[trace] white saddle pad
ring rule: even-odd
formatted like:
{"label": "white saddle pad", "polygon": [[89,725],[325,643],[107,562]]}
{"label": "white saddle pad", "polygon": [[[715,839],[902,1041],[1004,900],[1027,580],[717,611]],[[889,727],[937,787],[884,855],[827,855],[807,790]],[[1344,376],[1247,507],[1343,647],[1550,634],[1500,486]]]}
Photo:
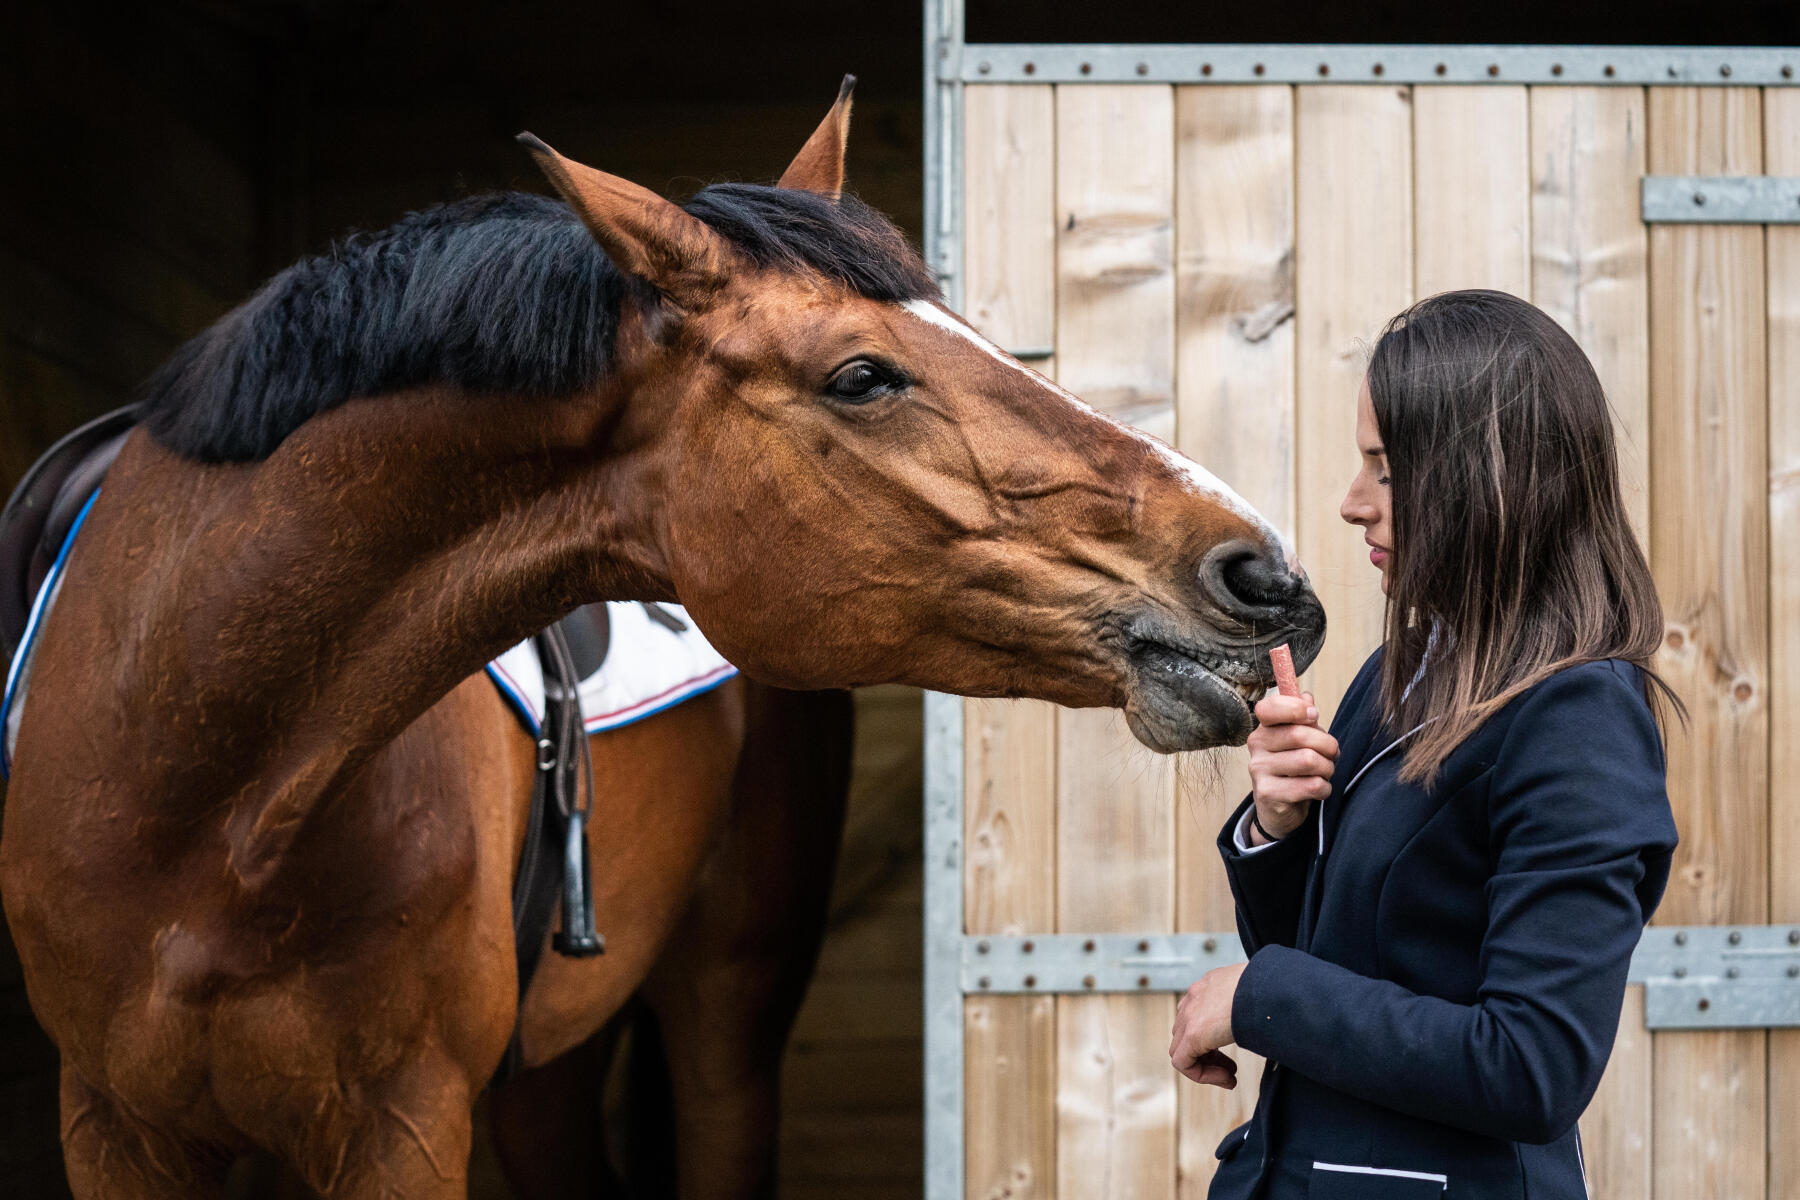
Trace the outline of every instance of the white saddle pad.
{"label": "white saddle pad", "polygon": [[[578,686],[586,731],[592,733],[631,724],[715,688],[738,673],[705,639],[681,606],[662,605],[688,627],[678,632],[653,620],[643,606],[635,603],[608,603],[611,641],[603,665]],[[488,674],[531,733],[539,732],[545,707],[544,675],[535,648],[528,640],[513,647],[486,666]]]}

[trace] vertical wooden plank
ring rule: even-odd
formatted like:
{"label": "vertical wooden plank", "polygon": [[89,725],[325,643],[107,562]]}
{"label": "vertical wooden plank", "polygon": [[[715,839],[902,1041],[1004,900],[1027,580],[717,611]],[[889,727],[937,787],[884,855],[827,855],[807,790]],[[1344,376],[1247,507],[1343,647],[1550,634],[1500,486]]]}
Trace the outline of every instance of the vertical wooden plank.
{"label": "vertical wooden plank", "polygon": [[[1055,113],[1051,87],[976,86],[965,89],[965,315],[1002,346],[1049,348],[1055,336]],[[965,701],[965,926],[970,933],[1021,933],[1055,928],[1055,708],[1039,701]],[[965,1004],[965,1191],[971,1199],[1045,1200],[1055,1195],[1055,1003],[1050,997],[990,996]]]}
{"label": "vertical wooden plank", "polygon": [[1422,297],[1453,289],[1490,288],[1526,297],[1530,284],[1529,118],[1526,88],[1500,86],[1429,86],[1414,88],[1415,294]]}
{"label": "vertical wooden plank", "polygon": [[1621,87],[1567,88],[1531,88],[1532,154],[1532,299],[1570,332],[1592,360],[1613,409],[1624,500],[1639,540],[1648,537],[1648,246],[1640,211],[1639,182],[1645,173],[1644,90]]}
{"label": "vertical wooden plank", "polygon": [[1174,434],[1173,173],[1173,89],[1126,85],[1088,85],[1057,88],[1058,338],[1058,381],[1091,405],[1172,442]]}
{"label": "vertical wooden plank", "polygon": [[[1669,923],[1761,922],[1768,912],[1768,472],[1763,231],[1755,226],[1656,226],[1651,229],[1651,557],[1670,626],[1658,665],[1689,706],[1690,728],[1669,730],[1669,785],[1682,840],[1659,919]],[[1737,1200],[1766,1194],[1766,1034],[1760,1030],[1656,1034],[1653,1160],[1656,1196],[1691,1200]],[[1648,167],[1658,174],[1760,174],[1763,166],[1759,92],[1755,89],[1651,88],[1648,101]]]}
{"label": "vertical wooden plank", "polygon": [[[1233,485],[1290,539],[1294,532],[1293,91],[1287,87],[1193,87],[1176,89],[1177,446]],[[1217,828],[1249,787],[1246,752],[1233,747],[1181,765],[1177,779],[1177,928],[1188,932],[1234,929],[1234,907],[1214,843]],[[1239,1086],[1230,1092],[1177,1080],[1179,1110],[1177,1192],[1181,1200],[1203,1199],[1216,1168],[1214,1150],[1223,1134],[1248,1118],[1254,1107],[1262,1060],[1239,1050]]]}
{"label": "vertical wooden plank", "polygon": [[[1793,783],[1800,775],[1800,226],[1769,226],[1766,233],[1768,306],[1769,422],[1770,669],[1768,690],[1772,780],[1769,847],[1770,920],[1800,926],[1800,795]],[[1800,1031],[1788,1029],[1769,1033],[1769,1196],[1800,1196],[1800,1146],[1793,1135],[1800,1127]],[[1765,171],[1773,175],[1800,176],[1800,89],[1771,88],[1764,91]]]}
{"label": "vertical wooden plank", "polygon": [[1590,1195],[1608,1200],[1648,1200],[1651,1196],[1651,1144],[1653,1088],[1652,1036],[1645,1026],[1644,987],[1636,984],[1627,988],[1616,1042],[1599,1089],[1579,1124]]}
{"label": "vertical wooden plank", "polygon": [[[1532,300],[1570,331],[1592,361],[1612,406],[1624,499],[1634,530],[1642,542],[1648,535],[1648,242],[1639,207],[1639,181],[1645,172],[1644,95],[1642,88],[1531,88]],[[1648,1200],[1651,1194],[1652,1042],[1643,1025],[1643,989],[1629,988],[1608,1072],[1582,1120],[1585,1157],[1595,1195],[1615,1200]]]}
{"label": "vertical wooden plank", "polygon": [[1356,399],[1366,368],[1366,351],[1384,324],[1412,300],[1412,133],[1410,88],[1334,85],[1300,87],[1296,97],[1297,546],[1330,620],[1330,637],[1305,682],[1316,694],[1326,723],[1357,669],[1381,641],[1383,605],[1378,576],[1357,533],[1340,522],[1338,508],[1359,462],[1354,440]]}
{"label": "vertical wooden plank", "polygon": [[[1171,441],[1174,433],[1173,89],[1149,86],[1073,86],[1057,88],[1057,365],[1059,381],[1090,402]],[[1057,926],[1064,932],[1171,930],[1174,904],[1173,764],[1138,747],[1115,712],[1071,709],[1058,715]],[[1175,1080],[1165,1057],[1173,998],[1128,995],[1058,999],[1057,1176],[1059,1194],[1084,1200],[1172,1198],[1175,1173]]]}
{"label": "vertical wooden plank", "polygon": [[965,1001],[965,1195],[972,1200],[1046,1200],[1056,1195],[1055,1155],[1057,1063],[1056,999],[1046,996],[980,996]]}

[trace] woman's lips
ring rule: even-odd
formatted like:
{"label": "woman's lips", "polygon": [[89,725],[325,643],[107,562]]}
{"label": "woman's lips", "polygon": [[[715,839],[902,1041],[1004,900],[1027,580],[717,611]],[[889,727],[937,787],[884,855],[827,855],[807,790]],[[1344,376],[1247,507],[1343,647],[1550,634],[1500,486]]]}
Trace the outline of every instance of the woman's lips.
{"label": "woman's lips", "polygon": [[1385,565],[1389,557],[1389,551],[1370,542],[1370,559],[1372,564],[1379,568]]}

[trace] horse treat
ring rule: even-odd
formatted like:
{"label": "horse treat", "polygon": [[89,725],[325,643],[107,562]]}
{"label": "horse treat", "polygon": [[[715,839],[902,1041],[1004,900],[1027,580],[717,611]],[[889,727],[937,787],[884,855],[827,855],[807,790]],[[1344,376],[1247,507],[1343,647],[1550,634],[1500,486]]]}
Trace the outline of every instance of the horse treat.
{"label": "horse treat", "polygon": [[1281,696],[1300,697],[1301,693],[1288,644],[1284,643],[1270,650],[1271,663],[1275,674],[1278,692]]}

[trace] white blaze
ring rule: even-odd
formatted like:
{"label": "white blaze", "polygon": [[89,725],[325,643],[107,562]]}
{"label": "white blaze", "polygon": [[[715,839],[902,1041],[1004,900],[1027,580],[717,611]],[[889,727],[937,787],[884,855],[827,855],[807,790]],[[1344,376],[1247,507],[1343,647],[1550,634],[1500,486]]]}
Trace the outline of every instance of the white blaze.
{"label": "white blaze", "polygon": [[1280,546],[1290,569],[1298,569],[1291,545],[1245,499],[1198,463],[1181,454],[1157,438],[1094,408],[1041,374],[1028,368],[939,305],[925,300],[904,301],[902,307],[917,318],[966,340],[999,362],[1027,377],[1052,395],[1082,411],[1109,423],[1151,448],[1179,481],[1195,493],[1209,496],[1263,532],[1268,540]]}

